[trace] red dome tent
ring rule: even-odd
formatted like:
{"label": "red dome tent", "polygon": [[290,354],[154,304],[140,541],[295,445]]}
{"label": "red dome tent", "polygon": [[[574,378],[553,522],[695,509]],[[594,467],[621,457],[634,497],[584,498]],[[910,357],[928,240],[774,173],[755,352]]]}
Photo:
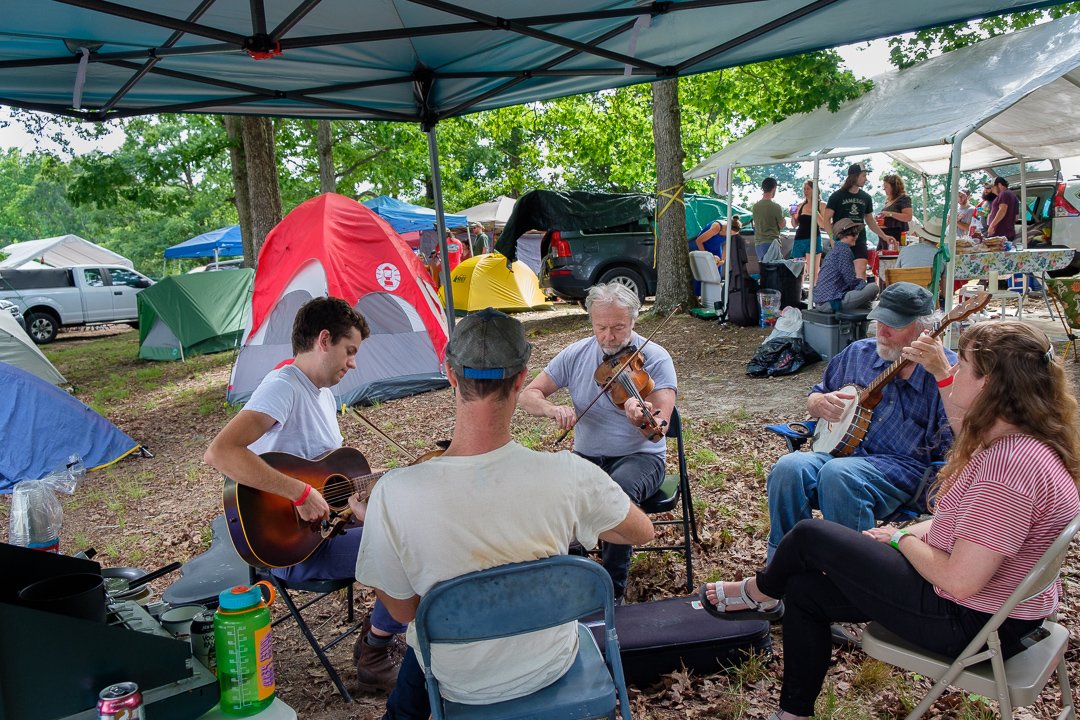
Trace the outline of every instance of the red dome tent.
{"label": "red dome tent", "polygon": [[297,309],[310,298],[328,295],[345,299],[365,316],[373,334],[361,346],[356,366],[332,389],[339,402],[350,404],[381,401],[447,386],[440,367],[448,335],[441,304],[428,275],[414,253],[386,222],[356,201],[336,194],[323,194],[296,207],[268,235],[259,255],[249,325],[232,373],[228,393],[228,402],[245,402],[266,373],[291,357],[291,326]]}

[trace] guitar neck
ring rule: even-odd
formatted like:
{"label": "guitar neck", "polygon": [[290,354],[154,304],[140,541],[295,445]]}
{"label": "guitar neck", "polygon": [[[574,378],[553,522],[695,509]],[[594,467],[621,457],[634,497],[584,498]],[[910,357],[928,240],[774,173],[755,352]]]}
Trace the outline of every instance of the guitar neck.
{"label": "guitar neck", "polygon": [[385,473],[385,471],[377,472],[350,478],[349,479],[353,492],[359,495],[361,499],[366,499],[372,489],[376,483]]}

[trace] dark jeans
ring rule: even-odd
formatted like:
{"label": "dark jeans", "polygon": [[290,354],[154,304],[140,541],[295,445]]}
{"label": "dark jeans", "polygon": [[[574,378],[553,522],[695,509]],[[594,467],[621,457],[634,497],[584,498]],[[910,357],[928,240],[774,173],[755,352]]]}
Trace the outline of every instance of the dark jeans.
{"label": "dark jeans", "polygon": [[[583,455],[579,453],[581,457],[601,467],[623,490],[635,504],[640,505],[657,491],[663,482],[665,470],[664,456],[650,453],[639,453],[616,457]],[[620,597],[624,594],[633,546],[604,543],[602,553],[602,564],[611,577],[614,588],[615,597]]]}
{"label": "dark jeans", "polygon": [[395,687],[388,698],[386,711],[382,720],[427,720],[430,716],[431,712],[424,673],[418,662],[414,651],[410,646],[403,659]]}
{"label": "dark jeans", "polygon": [[[962,606],[937,595],[929,582],[922,578],[901,553],[852,529],[823,520],[802,520],[782,539],[768,567],[757,573],[758,589],[771,597],[784,598],[783,637],[785,663],[780,709],[797,715],[812,716],[831,658],[830,624],[835,621],[848,622],[875,621],[901,637],[929,651],[953,657],[959,654],[991,616]],[[1041,621],[1007,619],[998,631],[1006,658],[1021,650],[1020,639],[1038,626]]]}

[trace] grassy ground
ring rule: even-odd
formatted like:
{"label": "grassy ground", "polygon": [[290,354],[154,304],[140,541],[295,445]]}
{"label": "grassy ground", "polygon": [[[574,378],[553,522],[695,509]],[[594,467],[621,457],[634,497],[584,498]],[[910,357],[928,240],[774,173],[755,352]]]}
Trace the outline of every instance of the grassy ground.
{"label": "grassy ground", "polygon": [[[88,476],[73,497],[63,499],[66,514],[61,546],[65,553],[92,546],[105,566],[137,565],[150,570],[174,560],[185,561],[210,547],[209,521],[220,512],[221,477],[200,462],[205,446],[236,410],[225,405],[224,394],[235,353],[195,357],[184,363],[152,363],[137,359],[137,333],[123,328],[101,331],[64,333],[45,352],[72,384],[78,396],[153,451],[155,457],[130,459]],[[678,316],[656,339],[672,353],[680,379],[680,405],[701,540],[693,552],[695,582],[745,576],[763,561],[768,522],[764,488],[765,472],[784,450],[783,443],[761,430],[764,423],[802,418],[806,390],[819,376],[821,365],[789,378],[748,379],[744,367],[765,331],[721,326]],[[783,668],[780,633],[773,630],[774,657],[755,657],[736,671],[703,676],[675,671],[654,687],[631,690],[635,718],[764,718],[776,705]],[[837,650],[818,708],[818,719],[901,718],[930,684],[925,679],[892,670],[857,651]],[[365,718],[381,716],[384,698],[362,695],[354,705],[343,706],[309,648],[289,623],[275,629],[275,653],[280,695],[306,719]],[[433,448],[435,440],[451,437],[454,404],[447,390],[364,408],[365,414],[414,453]],[[638,553],[632,567],[627,599],[637,602],[685,594],[683,559],[676,553]],[[539,369],[560,349],[589,332],[582,312],[524,316],[534,348],[533,367]],[[384,443],[350,417],[341,420],[347,444],[360,448],[374,467],[408,463],[409,457]],[[953,691],[935,705],[935,717],[994,718],[996,704]],[[548,422],[517,413],[513,425],[514,436],[529,447],[550,448],[558,431]],[[312,627],[323,634],[344,627],[342,597],[311,608]],[[1074,553],[1065,567],[1064,621],[1075,626],[1078,562]],[[349,686],[355,682],[350,642],[344,642],[330,654]],[[1018,717],[1054,717],[1056,685],[1052,682],[1041,702]],[[1074,649],[1068,655],[1074,683],[1080,678]],[[640,329],[647,335],[656,322],[645,318]],[[6,516],[9,500],[0,496],[0,515]],[[159,594],[175,576],[153,584]]]}

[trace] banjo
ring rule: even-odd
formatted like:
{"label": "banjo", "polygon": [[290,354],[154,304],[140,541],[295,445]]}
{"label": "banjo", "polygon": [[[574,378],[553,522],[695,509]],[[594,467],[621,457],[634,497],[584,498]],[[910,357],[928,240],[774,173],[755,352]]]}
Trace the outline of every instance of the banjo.
{"label": "banjo", "polygon": [[[847,457],[857,449],[869,430],[874,409],[881,400],[883,387],[894,379],[903,368],[912,361],[901,357],[880,374],[865,389],[851,383],[842,387],[837,391],[855,396],[846,403],[840,420],[833,422],[818,420],[815,427],[811,447],[814,452],[828,453],[836,457]],[[982,292],[973,296],[947,314],[930,334],[931,339],[940,336],[951,323],[962,320],[986,306],[992,297],[988,292]]]}

